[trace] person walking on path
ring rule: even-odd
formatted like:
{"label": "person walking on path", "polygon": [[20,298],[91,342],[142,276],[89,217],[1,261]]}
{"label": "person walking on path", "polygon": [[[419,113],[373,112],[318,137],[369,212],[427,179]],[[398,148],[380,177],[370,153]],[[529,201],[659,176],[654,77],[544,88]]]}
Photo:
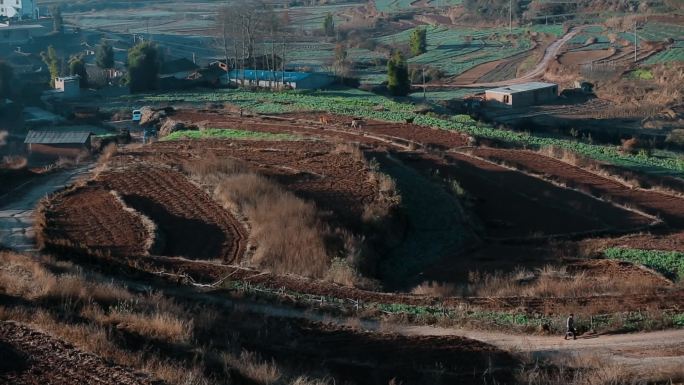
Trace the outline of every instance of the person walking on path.
{"label": "person walking on path", "polygon": [[572,336],[574,341],[575,339],[576,341],[576,330],[574,326],[574,314],[570,314],[566,322],[567,330],[565,334],[564,339],[567,340],[568,336]]}

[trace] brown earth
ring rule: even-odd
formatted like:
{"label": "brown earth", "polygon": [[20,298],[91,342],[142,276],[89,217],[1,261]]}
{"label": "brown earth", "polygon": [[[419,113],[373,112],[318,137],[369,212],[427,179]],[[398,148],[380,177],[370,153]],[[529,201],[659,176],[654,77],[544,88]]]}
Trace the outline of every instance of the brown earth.
{"label": "brown earth", "polygon": [[[452,279],[482,267],[538,266],[561,257],[573,257],[575,243],[566,255],[554,255],[559,246],[548,243],[548,236],[585,237],[593,234],[636,231],[649,225],[652,219],[535,177],[464,154],[426,151],[393,153],[407,165],[433,177],[438,169],[440,178],[456,180],[467,193],[473,210],[484,223],[484,231],[489,240],[480,255],[448,256],[434,267],[442,272],[454,272]],[[216,207],[211,198],[189,182],[185,176],[168,168],[177,167],[188,159],[198,159],[209,154],[240,159],[257,171],[277,179],[290,190],[309,199],[347,221],[357,218],[363,206],[375,193],[372,185],[367,183],[368,175],[348,154],[342,155],[334,151],[335,145],[317,140],[293,142],[208,140],[200,141],[161,142],[138,149],[129,149],[115,161],[121,164],[135,164],[142,161],[166,166],[131,167],[125,172],[109,172],[100,176],[106,187],[120,192],[129,206],[136,208],[158,223],[174,222],[154,210],[159,207],[187,215],[194,212],[205,222],[212,216],[202,212],[202,207]],[[522,309],[546,313],[566,311],[568,307],[590,305],[598,311],[622,311],[632,309],[680,309],[684,296],[681,290],[659,291],[631,297],[609,296],[554,299],[532,298],[450,298],[446,299],[365,291],[291,276],[280,276],[228,266],[158,257],[126,258],[116,261],[147,271],[183,272],[198,282],[212,283],[226,277],[278,289],[284,288],[297,292],[382,303],[433,304],[458,307],[465,305],[497,310]],[[464,146],[468,140],[464,135],[407,124],[368,122],[359,131],[346,128],[350,118],[328,115],[327,126],[311,120],[316,116],[298,114],[269,118],[248,117],[243,122],[236,116],[219,112],[202,113],[181,111],[178,115],[195,123],[200,117],[213,127],[245,128],[258,131],[299,133],[310,138],[325,138],[330,141],[356,141],[368,146],[406,149],[412,142],[442,149]],[[594,174],[585,174],[564,163],[541,158],[543,166],[549,162],[559,169],[558,174],[564,176],[571,171],[578,182],[600,185],[607,182]],[[204,254],[202,247],[222,248],[199,234],[183,245],[182,253],[174,252],[164,255]],[[611,267],[596,265],[591,272],[639,276],[637,270],[615,270]],[[171,232],[176,239],[184,239],[183,226],[175,224]],[[679,212],[663,210],[678,219]],[[492,243],[492,239],[514,243],[510,244]],[[634,191],[622,191],[630,198]],[[516,154],[527,151],[509,150]],[[477,156],[492,155],[475,152]],[[220,207],[211,213],[222,212]],[[648,202],[655,197],[648,194]]]}
{"label": "brown earth", "polygon": [[[193,282],[210,284],[227,279],[248,283],[257,288],[268,288],[283,302],[301,303],[304,299],[294,297],[289,293],[301,293],[313,304],[341,307],[350,310],[355,309],[357,302],[362,306],[377,304],[401,304],[417,306],[433,306],[451,309],[485,309],[491,311],[510,311],[554,315],[575,311],[580,313],[590,308],[593,314],[605,314],[615,312],[660,310],[677,311],[681,312],[684,307],[684,290],[680,288],[656,289],[644,294],[626,296],[616,295],[594,296],[589,293],[585,296],[557,298],[511,297],[453,297],[441,298],[432,296],[370,291],[292,275],[277,275],[250,269],[199,261],[190,261],[164,257],[152,257],[141,258],[115,258],[101,257],[106,266],[117,271],[126,264],[134,269],[155,272],[184,272],[174,277],[181,283],[191,278]],[[324,299],[336,299],[329,303]]]}
{"label": "brown earth", "polygon": [[[439,383],[462,384],[481,384],[483,376],[497,378],[499,383],[506,383],[513,380],[511,368],[518,364],[513,357],[491,345],[470,339],[451,336],[407,336],[391,333],[363,332],[343,327],[315,324],[305,321],[289,321],[284,323],[279,319],[268,319],[265,326],[257,321],[251,330],[240,330],[248,341],[264,340],[264,328],[280,331],[276,333],[268,333],[267,344],[258,346],[259,351],[264,351],[277,357],[278,361],[287,360],[312,363],[316,366],[325,368],[342,380],[368,384],[389,384],[394,377],[396,383],[411,384]],[[434,368],[440,368],[436,373]]]}
{"label": "brown earth", "polygon": [[[182,110],[175,112],[173,119],[206,127],[223,128],[233,128],[276,133],[288,132],[293,133],[303,133],[315,136],[330,136],[370,143],[382,143],[398,141],[402,146],[412,142],[419,146],[423,145],[441,149],[446,149],[467,146],[470,142],[468,136],[457,132],[438,129],[433,129],[410,123],[395,123],[372,120],[364,120],[361,130],[350,130],[351,118],[332,114],[298,113],[283,114],[272,117],[250,117],[245,119],[235,115],[223,112],[218,112],[187,110]],[[325,116],[330,124],[324,126],[319,123],[320,116]]]}
{"label": "brown earth", "polygon": [[240,141],[206,140],[200,141],[158,142],[138,152],[130,152],[131,156],[162,162],[176,166],[187,160],[197,160],[207,156],[226,157],[242,161],[259,173],[273,178],[289,190],[303,198],[315,202],[320,209],[334,213],[331,220],[356,228],[360,227],[364,208],[375,200],[377,195],[377,183],[372,181],[370,171],[362,159],[357,159],[348,152],[334,150],[337,145],[320,141]]}
{"label": "brown earth", "polygon": [[641,282],[648,282],[651,287],[667,287],[673,285],[673,283],[661,275],[651,270],[626,262],[612,260],[590,259],[572,260],[567,266],[569,272],[576,273],[582,272],[589,278],[596,278],[601,279],[608,278],[612,280],[627,282],[630,280],[638,280]]}
{"label": "brown earth", "polygon": [[125,210],[112,194],[101,186],[89,185],[58,194],[51,202],[51,206],[55,208],[48,217],[47,231],[46,238],[53,243],[63,240],[90,252],[105,252],[117,256],[140,256],[146,253],[145,246],[149,234],[138,216]]}
{"label": "brown earth", "polygon": [[154,384],[161,385],[161,381],[153,381],[145,375],[137,373],[123,367],[112,364],[95,355],[81,351],[65,342],[23,325],[12,322],[0,322],[0,383],[19,385],[48,384],[53,385],[133,385]]}
{"label": "brown earth", "polygon": [[[123,198],[126,204],[150,218],[161,231],[164,244],[162,255],[179,256],[194,259],[219,259],[229,263],[238,260],[244,253],[246,245],[245,231],[229,212],[219,205],[205,192],[191,183],[180,173],[167,168],[158,167],[147,164],[136,164],[124,171],[111,171],[102,173],[98,179],[98,183],[108,189],[117,191]],[[110,213],[115,216],[122,214],[120,210]]]}
{"label": "brown earth", "polygon": [[650,219],[629,211],[618,208],[608,203],[591,198],[583,194],[556,186],[548,182],[463,154],[449,153],[446,158],[446,163],[434,157],[424,156],[415,159],[409,164],[420,169],[439,169],[442,177],[456,180],[474,201],[474,211],[485,223],[486,232],[489,237],[497,239],[524,238],[559,235],[582,234],[605,231],[622,231],[641,228],[650,224]]}
{"label": "brown earth", "polygon": [[606,49],[604,50],[593,50],[571,51],[565,53],[560,56],[558,60],[562,65],[569,66],[575,66],[601,60],[611,56],[616,52],[612,49]]}
{"label": "brown earth", "polygon": [[679,197],[651,190],[632,188],[618,182],[553,158],[529,151],[486,148],[480,148],[473,151],[475,155],[481,157],[508,164],[516,168],[552,179],[574,188],[614,201],[629,205],[661,218],[673,228],[680,229],[684,228],[684,198]]}

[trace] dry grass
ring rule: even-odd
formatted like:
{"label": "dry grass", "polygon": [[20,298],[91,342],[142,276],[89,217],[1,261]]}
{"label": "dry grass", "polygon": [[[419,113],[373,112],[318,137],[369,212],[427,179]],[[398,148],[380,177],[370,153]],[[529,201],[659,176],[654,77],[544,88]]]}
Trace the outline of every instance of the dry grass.
{"label": "dry grass", "polygon": [[596,89],[597,96],[603,99],[607,99],[624,106],[633,106],[647,108],[641,112],[651,116],[656,114],[666,106],[680,102],[684,96],[681,85],[684,80],[684,65],[673,63],[666,65],[660,64],[649,67],[653,75],[653,79],[648,81],[638,81],[625,77],[620,78],[618,81],[608,82],[604,82],[602,86]]}
{"label": "dry grass", "polygon": [[224,364],[239,371],[241,375],[248,379],[260,384],[274,384],[278,382],[282,376],[278,367],[274,361],[263,361],[254,353],[246,351],[242,351],[239,356],[231,354],[225,353],[222,356]]}
{"label": "dry grass", "polygon": [[566,149],[554,146],[540,148],[537,152],[545,156],[557,159],[566,163],[582,168],[605,178],[617,181],[631,188],[646,188],[671,195],[684,196],[684,191],[680,186],[676,186],[664,179],[655,179],[653,176],[646,180],[644,175],[628,170],[613,167],[609,167],[598,161],[588,158]]}
{"label": "dry grass", "polygon": [[301,376],[297,378],[292,382],[291,381],[291,385],[329,385],[334,384],[334,381],[331,381],[327,379],[318,379],[310,378],[305,376]]}
{"label": "dry grass", "polygon": [[380,221],[387,219],[390,215],[393,209],[399,206],[401,202],[401,196],[396,186],[396,183],[393,178],[379,171],[379,166],[377,162],[373,160],[367,165],[370,169],[369,177],[369,181],[378,186],[376,198],[370,203],[365,206],[362,218],[367,222]]}
{"label": "dry grass", "polygon": [[93,178],[97,178],[102,172],[106,170],[111,159],[115,156],[118,151],[118,147],[113,143],[108,144],[102,151],[97,161],[97,165],[93,171]]}
{"label": "dry grass", "polygon": [[[202,384],[209,385],[231,383],[231,373],[238,373],[253,384],[285,384],[298,379],[289,380],[275,362],[263,360],[255,354],[245,351],[235,354],[231,351],[208,348],[205,344],[212,341],[198,341],[198,334],[209,335],[216,326],[216,315],[212,310],[201,307],[186,308],[158,292],[134,293],[115,282],[108,282],[102,276],[89,274],[68,262],[59,262],[43,257],[37,258],[9,252],[0,252],[0,294],[22,299],[22,304],[0,305],[0,320],[10,320],[27,324],[119,365],[142,371],[173,385]],[[142,337],[148,348],[129,350],[121,332],[130,333],[137,342]],[[194,359],[188,360],[174,358],[179,352],[154,349],[154,341],[162,341],[167,350],[177,346],[180,352],[191,352]]]}
{"label": "dry grass", "polygon": [[633,385],[658,384],[675,384],[684,379],[684,368],[672,366],[671,368],[664,367],[658,370],[652,370],[647,373],[637,371],[629,366],[621,364],[597,354],[573,354],[567,353],[553,356],[551,358],[535,359],[530,356],[522,357],[524,364],[517,377],[518,383],[533,385]]}
{"label": "dry grass", "polygon": [[244,214],[248,219],[251,227],[250,238],[253,244],[258,246],[251,258],[250,264],[279,273],[291,273],[320,278],[324,276],[330,265],[330,258],[326,246],[326,239],[329,235],[328,227],[319,219],[315,205],[298,198],[275,183],[263,177],[253,174],[238,174],[224,177],[215,190],[215,195],[224,205]]}
{"label": "dry grass", "polygon": [[28,160],[25,156],[12,155],[3,156],[2,161],[0,161],[0,168],[3,169],[18,170],[26,168],[28,164]]}
{"label": "dry grass", "polygon": [[247,264],[280,274],[290,273],[319,278],[323,278],[330,267],[331,258],[327,249],[326,239],[330,237],[330,231],[319,217],[316,207],[311,203],[303,201],[274,182],[266,178],[250,172],[247,166],[241,162],[228,158],[219,158],[211,154],[205,158],[184,164],[184,170],[195,179],[208,186],[213,186],[215,199],[228,209],[247,220],[250,232],[250,244],[255,245],[256,249],[248,258]]}
{"label": "dry grass", "polygon": [[[329,280],[344,285],[370,287],[375,284],[358,274],[359,267],[363,262],[363,238],[342,229],[332,229],[320,218],[317,208],[313,203],[302,200],[273,181],[253,172],[247,164],[235,159],[217,156],[210,153],[202,158],[184,163],[183,168],[191,177],[213,192],[214,198],[239,218],[243,219],[250,232],[250,244],[254,246],[253,252],[248,252],[246,261],[249,265],[281,274],[290,273]],[[331,152],[338,154],[347,154],[356,162],[362,163],[369,173],[370,182],[377,186],[377,197],[365,207],[363,220],[379,222],[387,218],[391,211],[400,201],[394,181],[389,177],[379,172],[377,162],[368,162],[358,144],[338,143]]]}
{"label": "dry grass", "polygon": [[448,283],[432,281],[428,281],[421,284],[413,288],[411,292],[412,294],[439,297],[445,298],[460,295],[462,291],[458,286],[452,283]]}
{"label": "dry grass", "polygon": [[439,297],[462,296],[489,297],[502,297],[573,298],[594,295],[618,294],[625,295],[643,293],[654,289],[653,280],[645,276],[633,277],[627,281],[608,276],[591,276],[583,271],[571,272],[564,266],[554,266],[548,265],[534,271],[520,268],[508,273],[497,272],[491,273],[470,272],[468,284],[459,286],[450,283],[432,282],[425,282],[413,288],[412,293]]}

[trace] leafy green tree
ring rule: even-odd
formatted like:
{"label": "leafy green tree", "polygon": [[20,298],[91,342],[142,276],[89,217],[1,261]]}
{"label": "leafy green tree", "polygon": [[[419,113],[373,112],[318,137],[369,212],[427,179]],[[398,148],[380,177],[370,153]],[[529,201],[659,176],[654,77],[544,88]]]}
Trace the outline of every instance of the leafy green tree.
{"label": "leafy green tree", "polygon": [[326,36],[331,36],[331,37],[335,35],[335,26],[333,16],[331,13],[327,13],[324,20],[323,25],[324,32]]}
{"label": "leafy green tree", "polygon": [[113,47],[105,40],[103,40],[100,45],[97,46],[96,51],[96,64],[99,68],[106,69],[113,68],[115,63],[114,58],[114,54]]}
{"label": "leafy green tree", "polygon": [[160,63],[160,56],[156,46],[150,42],[143,42],[130,49],[128,53],[128,82],[131,92],[142,92],[156,89],[158,81],[158,75]]}
{"label": "leafy green tree", "polygon": [[410,90],[410,83],[409,79],[408,66],[405,59],[400,51],[396,51],[392,56],[388,62],[387,72],[388,74],[388,88],[392,95],[397,96],[407,96]]}
{"label": "leafy green tree", "polygon": [[12,91],[12,84],[14,75],[13,68],[7,63],[3,61],[0,61],[0,100],[11,97]]}
{"label": "leafy green tree", "polygon": [[55,78],[60,76],[61,71],[60,66],[61,61],[57,54],[55,50],[52,46],[48,46],[47,52],[41,52],[41,57],[48,67],[50,75],[50,86],[54,87]]}
{"label": "leafy green tree", "polygon": [[410,38],[410,48],[412,56],[417,56],[423,54],[427,52],[427,33],[426,29],[422,28],[417,28],[412,31]]}
{"label": "leafy green tree", "polygon": [[88,76],[85,64],[81,56],[72,56],[69,62],[69,71],[70,75],[78,75],[80,78],[80,88],[88,88]]}
{"label": "leafy green tree", "polygon": [[53,21],[53,31],[59,33],[63,32],[63,18],[62,14],[61,9],[58,5],[53,5],[49,7],[50,14],[52,15]]}

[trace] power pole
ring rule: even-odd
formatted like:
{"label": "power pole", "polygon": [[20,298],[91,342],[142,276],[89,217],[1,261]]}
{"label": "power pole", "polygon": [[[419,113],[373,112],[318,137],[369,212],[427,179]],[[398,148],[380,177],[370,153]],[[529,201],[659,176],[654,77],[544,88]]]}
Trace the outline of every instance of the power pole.
{"label": "power pole", "polygon": [[637,49],[638,45],[637,28],[637,22],[635,18],[634,27],[634,61],[636,64],[637,60]]}
{"label": "power pole", "polygon": [[512,0],[509,0],[509,34],[512,33]]}
{"label": "power pole", "polygon": [[426,87],[425,70],[425,66],[422,66],[422,72],[423,90],[423,96],[424,102],[426,99]]}

